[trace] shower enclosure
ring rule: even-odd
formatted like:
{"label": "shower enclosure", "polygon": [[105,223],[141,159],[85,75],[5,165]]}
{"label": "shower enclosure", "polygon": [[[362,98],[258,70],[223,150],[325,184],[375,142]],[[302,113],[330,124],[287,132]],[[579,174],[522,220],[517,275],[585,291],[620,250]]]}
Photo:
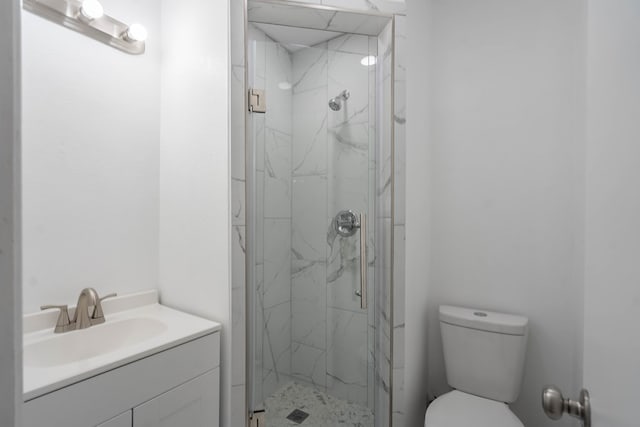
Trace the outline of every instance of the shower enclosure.
{"label": "shower enclosure", "polygon": [[247,228],[248,402],[250,418],[260,417],[269,426],[285,426],[302,420],[307,425],[389,425],[392,347],[391,312],[391,228],[385,218],[391,216],[392,90],[392,18],[385,16],[255,1],[249,3],[247,35],[247,76],[249,105],[247,119]]}

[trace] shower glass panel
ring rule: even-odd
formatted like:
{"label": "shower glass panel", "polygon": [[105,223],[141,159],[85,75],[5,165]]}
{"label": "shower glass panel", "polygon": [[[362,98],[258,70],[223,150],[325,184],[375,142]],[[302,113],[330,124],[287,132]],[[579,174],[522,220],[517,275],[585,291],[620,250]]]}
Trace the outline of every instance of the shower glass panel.
{"label": "shower glass panel", "polygon": [[[388,421],[374,420],[382,413],[387,414],[388,396],[388,370],[380,366],[380,359],[389,360],[388,350],[383,357],[380,349],[389,347],[389,330],[379,326],[387,303],[379,301],[388,293],[379,286],[382,257],[375,248],[382,242],[377,191],[379,165],[377,161],[380,108],[375,101],[383,80],[375,63],[378,47],[378,37],[285,27],[268,24],[248,23],[248,81],[250,90],[258,90],[266,104],[265,113],[251,112],[248,116],[248,164],[250,243],[248,260],[249,322],[253,323],[249,336],[249,406],[251,411],[263,411],[267,426],[291,425],[291,421],[306,419],[305,425],[386,425]],[[295,42],[296,38],[304,40],[304,45]]]}

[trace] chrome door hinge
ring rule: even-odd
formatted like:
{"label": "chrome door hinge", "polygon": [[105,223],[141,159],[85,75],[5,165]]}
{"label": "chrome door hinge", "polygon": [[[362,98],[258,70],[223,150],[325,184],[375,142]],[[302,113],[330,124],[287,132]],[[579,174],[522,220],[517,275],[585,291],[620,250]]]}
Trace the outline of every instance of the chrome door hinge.
{"label": "chrome door hinge", "polygon": [[249,422],[249,426],[252,427],[264,427],[266,426],[265,417],[265,411],[263,410],[255,410],[251,416],[250,414]]}
{"label": "chrome door hinge", "polygon": [[266,113],[266,99],[264,90],[256,89],[249,89],[249,111],[256,113]]}

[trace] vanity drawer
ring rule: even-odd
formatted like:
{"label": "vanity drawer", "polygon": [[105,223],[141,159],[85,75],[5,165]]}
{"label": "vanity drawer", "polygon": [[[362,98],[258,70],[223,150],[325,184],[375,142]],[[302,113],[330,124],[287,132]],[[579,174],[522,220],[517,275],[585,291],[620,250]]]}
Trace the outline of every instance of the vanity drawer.
{"label": "vanity drawer", "polygon": [[219,395],[219,381],[220,369],[216,368],[149,401],[133,409],[132,427],[174,427],[178,426],[199,427],[217,427],[219,423],[219,406],[220,402]]}
{"label": "vanity drawer", "polygon": [[219,366],[220,344],[220,333],[216,332],[103,373],[26,402],[23,411],[23,426],[28,427],[39,427],[44,425],[72,427],[82,427],[95,426],[115,416],[144,403],[165,392],[205,373]]}

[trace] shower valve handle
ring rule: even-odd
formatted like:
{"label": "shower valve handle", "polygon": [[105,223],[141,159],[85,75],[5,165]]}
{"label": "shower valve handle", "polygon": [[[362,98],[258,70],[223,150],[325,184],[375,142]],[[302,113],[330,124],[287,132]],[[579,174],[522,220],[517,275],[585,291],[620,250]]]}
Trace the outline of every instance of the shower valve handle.
{"label": "shower valve handle", "polygon": [[360,221],[357,214],[350,210],[343,210],[338,213],[334,219],[335,229],[338,234],[343,237],[349,237],[355,234],[360,227]]}

